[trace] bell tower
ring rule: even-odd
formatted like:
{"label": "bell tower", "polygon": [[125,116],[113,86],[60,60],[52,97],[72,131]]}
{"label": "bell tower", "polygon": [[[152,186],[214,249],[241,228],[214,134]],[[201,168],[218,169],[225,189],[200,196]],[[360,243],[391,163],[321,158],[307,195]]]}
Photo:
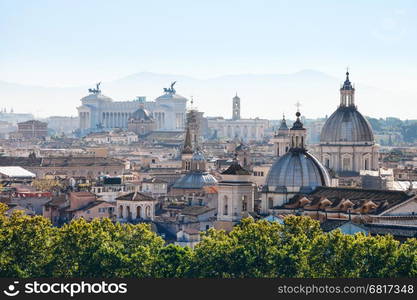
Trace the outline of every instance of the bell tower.
{"label": "bell tower", "polygon": [[235,96],[233,99],[233,114],[232,119],[235,120],[240,120],[240,99],[237,95],[237,92]]}
{"label": "bell tower", "polygon": [[281,156],[288,152],[290,144],[289,131],[289,129],[286,123],[286,120],[284,114],[280,126],[278,130],[275,134],[271,141],[274,145],[274,151],[276,156]]}

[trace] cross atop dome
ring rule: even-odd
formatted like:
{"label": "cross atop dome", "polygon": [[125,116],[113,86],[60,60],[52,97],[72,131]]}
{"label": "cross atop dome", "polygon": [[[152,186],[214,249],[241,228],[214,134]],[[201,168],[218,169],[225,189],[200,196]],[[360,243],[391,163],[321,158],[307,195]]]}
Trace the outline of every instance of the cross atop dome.
{"label": "cross atop dome", "polygon": [[301,104],[298,100],[295,105],[297,108],[297,112],[301,111],[300,110]]}

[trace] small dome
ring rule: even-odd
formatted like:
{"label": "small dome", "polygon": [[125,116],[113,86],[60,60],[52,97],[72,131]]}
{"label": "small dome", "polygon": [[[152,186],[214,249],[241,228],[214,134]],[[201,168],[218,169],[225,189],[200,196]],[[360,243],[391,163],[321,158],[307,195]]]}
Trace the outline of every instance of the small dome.
{"label": "small dome", "polygon": [[203,172],[195,171],[196,172],[191,172],[186,174],[180,178],[174,183],[173,188],[180,189],[200,189],[204,187],[205,186],[209,186],[216,185],[217,181],[215,177],[207,172]]}
{"label": "small dome", "polygon": [[266,186],[269,191],[286,192],[288,187],[299,187],[301,192],[308,192],[313,190],[318,186],[330,186],[330,178],[328,173],[324,166],[311,154],[304,150],[299,150],[291,149],[290,151],[281,157],[274,163],[269,172],[266,181]]}
{"label": "small dome", "polygon": [[152,116],[151,116],[150,112],[143,108],[139,108],[139,109],[135,111],[132,115],[132,119],[138,120],[142,120],[147,121],[152,120]]}
{"label": "small dome", "polygon": [[322,129],[320,139],[320,143],[325,143],[336,144],[340,142],[345,142],[356,143],[360,142],[374,144],[374,135],[370,124],[357,109],[355,106],[340,106],[327,120]]}
{"label": "small dome", "polygon": [[285,118],[281,121],[281,122],[280,126],[278,130],[283,131],[289,130],[288,126],[287,126]]}

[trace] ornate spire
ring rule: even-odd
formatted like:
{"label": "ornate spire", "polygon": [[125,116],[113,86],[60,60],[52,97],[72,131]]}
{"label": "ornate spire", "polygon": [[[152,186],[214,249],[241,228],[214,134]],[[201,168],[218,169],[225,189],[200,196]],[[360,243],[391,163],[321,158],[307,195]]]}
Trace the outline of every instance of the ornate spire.
{"label": "ornate spire", "polygon": [[278,130],[279,131],[283,131],[283,130],[285,131],[289,129],[286,123],[285,115],[283,113],[283,117],[281,121],[280,126]]}
{"label": "ornate spire", "polygon": [[349,79],[349,73],[347,70],[346,75],[346,79],[342,87],[343,90],[352,90],[353,88],[351,83]]}
{"label": "ornate spire", "polygon": [[183,148],[182,153],[184,154],[188,154],[186,153],[192,154],[193,152],[191,137],[190,130],[188,126],[187,126],[185,139]]}

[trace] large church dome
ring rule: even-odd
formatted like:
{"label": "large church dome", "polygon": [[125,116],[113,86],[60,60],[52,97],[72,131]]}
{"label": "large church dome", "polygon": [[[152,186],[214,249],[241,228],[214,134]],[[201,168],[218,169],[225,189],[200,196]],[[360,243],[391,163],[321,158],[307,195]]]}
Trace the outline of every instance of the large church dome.
{"label": "large church dome", "polygon": [[266,185],[269,191],[282,192],[287,192],[288,188],[299,188],[300,192],[309,192],[313,190],[318,186],[330,186],[330,178],[328,172],[324,167],[315,157],[305,150],[299,150],[291,149],[290,151],[281,157],[274,163],[269,172],[266,181]]}
{"label": "large church dome", "polygon": [[361,142],[373,144],[374,140],[374,135],[371,126],[364,116],[354,106],[348,107],[340,106],[327,120],[322,129],[320,139],[320,143],[328,143],[330,144],[344,142],[342,143],[350,142],[354,143]]}
{"label": "large church dome", "polygon": [[209,173],[204,171],[191,171],[180,178],[174,183],[172,187],[176,189],[201,189],[205,186],[212,186],[217,184],[217,181],[215,177]]}
{"label": "large church dome", "polygon": [[355,144],[360,143],[365,145],[374,143],[374,135],[370,124],[362,114],[358,111],[354,101],[355,89],[352,85],[349,79],[349,72],[347,72],[345,81],[340,89],[341,98],[341,102],[338,108],[327,120],[322,129],[320,139],[320,144]]}
{"label": "large church dome", "polygon": [[300,119],[301,114],[297,112],[297,119],[290,130],[291,147],[289,151],[278,159],[271,168],[267,176],[264,189],[268,192],[275,192],[279,193],[296,192],[307,193],[312,191],[318,186],[330,186],[330,177],[325,167],[311,154],[306,150],[305,145],[306,130],[303,125]]}

